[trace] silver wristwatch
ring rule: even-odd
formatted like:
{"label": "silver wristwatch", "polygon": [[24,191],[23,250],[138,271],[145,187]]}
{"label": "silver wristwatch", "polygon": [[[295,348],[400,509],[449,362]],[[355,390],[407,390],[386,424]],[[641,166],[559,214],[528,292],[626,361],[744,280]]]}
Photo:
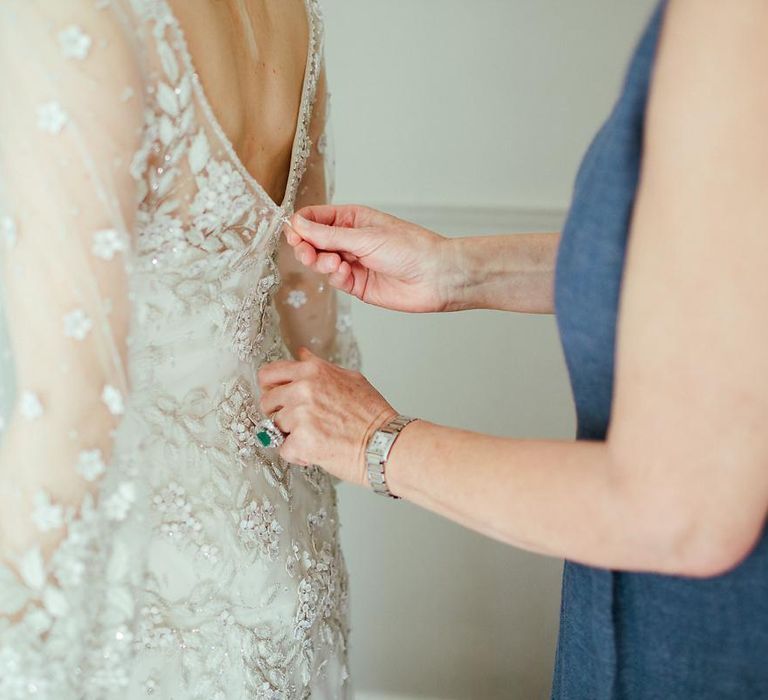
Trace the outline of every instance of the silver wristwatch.
{"label": "silver wristwatch", "polygon": [[373,490],[376,494],[396,499],[400,498],[391,493],[386,482],[385,466],[393,446],[400,433],[405,427],[416,419],[398,415],[385,426],[375,432],[369,440],[366,450],[366,460],[368,480]]}

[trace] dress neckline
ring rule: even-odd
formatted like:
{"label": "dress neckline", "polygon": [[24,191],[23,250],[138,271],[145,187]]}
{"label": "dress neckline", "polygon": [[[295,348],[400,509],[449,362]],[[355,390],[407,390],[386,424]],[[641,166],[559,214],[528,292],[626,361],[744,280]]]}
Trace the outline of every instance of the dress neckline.
{"label": "dress neckline", "polygon": [[297,172],[300,170],[297,160],[300,154],[304,157],[304,149],[298,148],[306,137],[308,121],[305,117],[312,91],[312,74],[317,48],[315,17],[310,5],[312,0],[305,0],[305,7],[308,25],[308,40],[307,55],[302,86],[302,91],[291,153],[288,178],[284,194],[280,203],[276,202],[261,183],[252,175],[238,154],[215,114],[201,82],[189,49],[184,31],[168,0],[161,0],[165,6],[185,67],[191,77],[194,89],[210,126],[234,165],[252,189],[262,196],[270,207],[277,211],[284,211],[295,194]]}

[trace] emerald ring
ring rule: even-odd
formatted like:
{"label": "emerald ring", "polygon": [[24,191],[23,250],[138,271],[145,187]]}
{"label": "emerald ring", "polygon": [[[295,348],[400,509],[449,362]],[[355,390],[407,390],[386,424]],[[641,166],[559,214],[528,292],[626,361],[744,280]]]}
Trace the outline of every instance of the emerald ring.
{"label": "emerald ring", "polygon": [[261,420],[255,427],[255,433],[256,437],[262,446],[266,448],[280,448],[285,441],[286,434],[279,429],[272,418]]}

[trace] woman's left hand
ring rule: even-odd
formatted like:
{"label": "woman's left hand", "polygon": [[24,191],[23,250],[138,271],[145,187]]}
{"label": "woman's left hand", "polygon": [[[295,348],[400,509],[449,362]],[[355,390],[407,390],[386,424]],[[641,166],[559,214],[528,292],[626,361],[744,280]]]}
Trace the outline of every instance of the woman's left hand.
{"label": "woman's left hand", "polygon": [[360,373],[344,369],[319,358],[306,349],[300,349],[297,361],[277,361],[260,368],[258,377],[261,393],[260,408],[264,415],[271,417],[279,429],[288,435],[280,450],[280,455],[288,462],[305,466],[312,464],[320,466],[339,479],[360,485],[367,485],[365,458],[366,445],[371,435],[397,415],[396,411]]}

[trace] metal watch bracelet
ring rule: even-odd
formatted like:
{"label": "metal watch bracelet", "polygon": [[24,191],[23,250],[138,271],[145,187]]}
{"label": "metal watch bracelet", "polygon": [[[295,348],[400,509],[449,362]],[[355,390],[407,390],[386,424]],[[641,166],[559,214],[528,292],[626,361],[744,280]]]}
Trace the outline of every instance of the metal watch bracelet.
{"label": "metal watch bracelet", "polygon": [[398,415],[386,425],[376,431],[369,440],[366,450],[366,461],[368,480],[371,487],[376,494],[395,499],[400,498],[392,494],[387,484],[385,467],[394,443],[401,432],[405,427],[416,419]]}

